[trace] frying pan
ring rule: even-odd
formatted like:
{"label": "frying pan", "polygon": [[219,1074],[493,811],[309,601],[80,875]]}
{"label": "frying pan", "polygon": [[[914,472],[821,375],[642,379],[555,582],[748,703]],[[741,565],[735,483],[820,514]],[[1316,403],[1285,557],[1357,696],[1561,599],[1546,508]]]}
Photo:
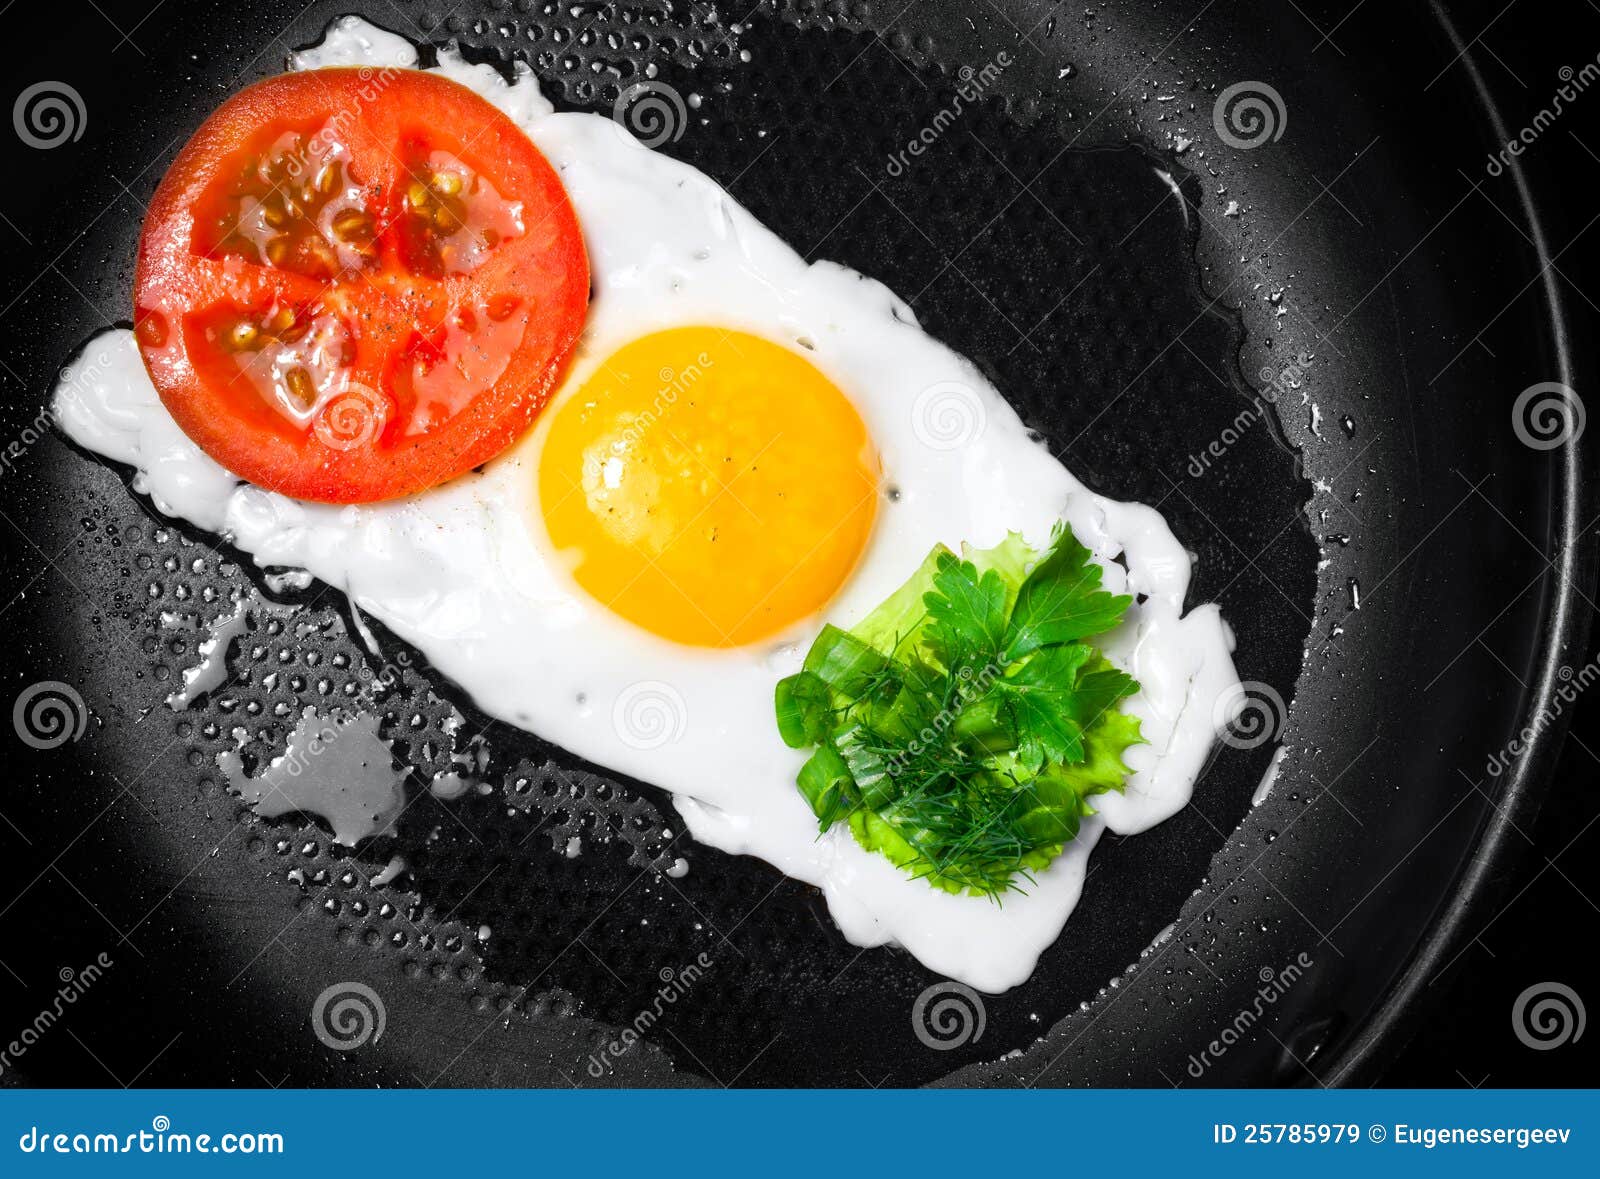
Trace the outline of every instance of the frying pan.
{"label": "frying pan", "polygon": [[[1353,14],[1332,3],[1057,6],[1036,0],[762,3],[753,10],[657,3],[209,3],[101,8],[69,1],[21,18],[39,24],[28,78],[69,83],[81,103],[54,147],[13,144],[5,321],[4,625],[9,692],[55,684],[66,732],[16,734],[4,802],[3,986],[19,1027],[104,955],[69,1015],[3,1075],[29,1084],[506,1085],[1316,1084],[1372,1081],[1429,979],[1449,962],[1508,866],[1508,833],[1535,811],[1564,722],[1552,699],[1580,659],[1594,583],[1591,489],[1578,440],[1535,436],[1511,414],[1523,389],[1585,378],[1530,183],[1485,161],[1511,135],[1477,66],[1479,17],[1419,6]],[[910,301],[925,328],[975,360],[1065,463],[1101,493],[1157,504],[1196,559],[1192,602],[1219,601],[1235,632],[1255,725],[1220,745],[1188,808],[1154,831],[1099,847],[1080,907],[1029,982],[1001,996],[954,995],[906,954],[845,944],[812,888],[685,840],[665,797],[498,724],[327,587],[285,588],[218,541],[160,520],[121,472],[76,450],[36,418],[59,367],[92,332],[125,321],[141,209],[178,145],[218,101],[352,10],[430,46],[456,40],[474,61],[528,60],[559,107],[608,112],[642,79],[684,99],[679,135],[659,147],[705,170],[797,249],[879,277]],[[269,757],[302,706],[351,700],[386,662],[404,662],[383,722],[416,796],[395,832],[349,850],[309,819],[258,820],[221,786],[215,758],[240,723]],[[242,596],[252,628],[230,648],[227,682],[184,713],[162,706],[204,634],[162,627],[162,611],[216,618]],[[482,792],[443,802],[420,788],[469,732],[489,751]],[[359,982],[383,1017],[353,1050],[312,1016]],[[1489,761],[1536,727],[1498,773]]]}

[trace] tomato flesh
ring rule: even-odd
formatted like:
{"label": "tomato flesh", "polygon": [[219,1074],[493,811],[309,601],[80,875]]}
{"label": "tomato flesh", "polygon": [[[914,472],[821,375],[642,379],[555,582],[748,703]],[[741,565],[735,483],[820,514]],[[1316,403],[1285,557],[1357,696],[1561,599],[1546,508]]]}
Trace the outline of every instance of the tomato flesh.
{"label": "tomato flesh", "polygon": [[159,395],[180,426],[206,453],[245,479],[298,498],[349,503],[405,496],[452,478],[493,458],[528,427],[548,399],[582,328],[589,296],[588,264],[576,216],[554,170],[507,116],[462,86],[421,71],[333,69],[283,75],[237,93],[200,126],[157,189],[141,240],[135,295],[135,336]]}

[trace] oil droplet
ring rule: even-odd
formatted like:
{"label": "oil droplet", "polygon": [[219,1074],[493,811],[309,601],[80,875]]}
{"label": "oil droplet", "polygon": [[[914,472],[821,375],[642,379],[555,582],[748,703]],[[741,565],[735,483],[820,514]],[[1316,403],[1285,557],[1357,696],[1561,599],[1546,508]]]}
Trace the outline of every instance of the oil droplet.
{"label": "oil droplet", "polygon": [[[367,714],[346,719],[319,716],[314,708],[307,707],[288,741],[284,754],[272,760],[255,778],[247,776],[238,750],[225,750],[218,755],[217,764],[244,802],[265,819],[298,812],[322,817],[332,829],[335,841],[352,848],[362,839],[388,830],[404,807],[403,772],[396,769],[388,744],[378,736],[378,717]],[[244,733],[236,729],[236,740]]]}

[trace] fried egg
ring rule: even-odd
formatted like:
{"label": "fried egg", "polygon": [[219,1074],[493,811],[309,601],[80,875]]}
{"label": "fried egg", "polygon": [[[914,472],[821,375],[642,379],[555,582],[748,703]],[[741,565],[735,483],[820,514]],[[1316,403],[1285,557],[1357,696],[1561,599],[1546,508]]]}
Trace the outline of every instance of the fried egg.
{"label": "fried egg", "polygon": [[[1191,560],[1155,508],[1105,499],[1078,483],[971,363],[923,332],[909,306],[880,282],[824,260],[809,264],[704,174],[645,147],[607,117],[554,111],[520,62],[513,81],[444,49],[436,67],[509,113],[558,170],[583,227],[596,285],[586,330],[561,389],[521,441],[481,470],[405,500],[346,506],[300,502],[240,481],[190,443],[160,403],[129,331],[97,336],[65,371],[54,402],[63,430],[85,448],[135,468],[134,485],[161,513],[224,536],[262,566],[305,568],[418,649],[487,715],[540,736],[593,763],[667,791],[693,839],[728,853],[752,855],[821,890],[842,935],[859,946],[899,945],[936,972],[992,993],[1025,981],[1076,905],[1090,852],[1101,832],[1137,833],[1185,806],[1237,687],[1229,632],[1215,605],[1183,612]],[[849,627],[901,585],[935,544],[991,546],[1013,531],[1040,547],[1063,518],[1102,565],[1107,589],[1139,595],[1122,626],[1105,639],[1106,654],[1142,685],[1123,707],[1141,720],[1147,744],[1130,749],[1127,791],[1099,797],[1077,840],[1021,894],[996,902],[938,891],[860,848],[843,825],[821,835],[794,781],[805,755],[784,745],[773,720],[773,686],[799,664],[823,622]],[[292,67],[418,65],[410,42],[348,17]]]}

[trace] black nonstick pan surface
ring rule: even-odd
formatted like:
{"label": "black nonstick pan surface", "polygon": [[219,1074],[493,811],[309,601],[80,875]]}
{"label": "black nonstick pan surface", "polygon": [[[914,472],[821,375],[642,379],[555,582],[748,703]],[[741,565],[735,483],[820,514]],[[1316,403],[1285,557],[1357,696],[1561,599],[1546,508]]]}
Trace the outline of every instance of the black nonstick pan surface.
{"label": "black nonstick pan surface", "polygon": [[[1490,165],[1507,139],[1475,38],[1493,12],[1324,4],[774,3],[288,3],[99,6],[71,1],[27,14],[5,197],[3,500],[7,787],[0,805],[0,990],[19,1027],[86,971],[70,1015],[3,1073],[31,1084],[581,1085],[1302,1084],[1366,1081],[1507,867],[1508,832],[1535,811],[1566,719],[1557,693],[1581,675],[1595,568],[1579,391],[1591,361],[1574,341],[1558,250],[1544,235],[1536,144],[1523,171]],[[609,113],[643,79],[683,99],[666,151],[703,169],[797,249],[879,277],[911,302],[925,329],[974,359],[1072,470],[1101,493],[1158,504],[1197,561],[1192,601],[1223,604],[1256,725],[1220,747],[1186,811],[1147,834],[1101,844],[1078,912],[1025,986],[932,1016],[941,981],[903,953],[846,944],[813,889],[686,840],[664,796],[488,719],[381,627],[367,639],[337,592],[271,580],[215,540],[163,522],[119,471],[78,452],[39,416],[58,369],[93,332],[125,321],[142,206],[185,137],[228,92],[271,73],[348,11],[431,46],[455,40],[476,61],[528,60],[557,106]],[[258,758],[278,753],[299,710],[362,697],[385,666],[402,668],[378,711],[416,797],[394,833],[345,850],[311,819],[259,820],[224,788],[215,759],[242,722]],[[218,618],[240,599],[250,628],[231,645],[226,683],[180,714],[163,705],[204,636],[162,626],[163,610]],[[420,788],[471,733],[489,754],[480,792],[442,802]],[[37,80],[71,88],[52,122],[29,122],[23,91]],[[327,1025],[328,1006],[354,994],[378,1036]],[[30,709],[48,697],[60,728],[39,729]],[[650,1010],[637,1045],[610,1050]],[[1274,787],[1252,803],[1280,747]]]}

